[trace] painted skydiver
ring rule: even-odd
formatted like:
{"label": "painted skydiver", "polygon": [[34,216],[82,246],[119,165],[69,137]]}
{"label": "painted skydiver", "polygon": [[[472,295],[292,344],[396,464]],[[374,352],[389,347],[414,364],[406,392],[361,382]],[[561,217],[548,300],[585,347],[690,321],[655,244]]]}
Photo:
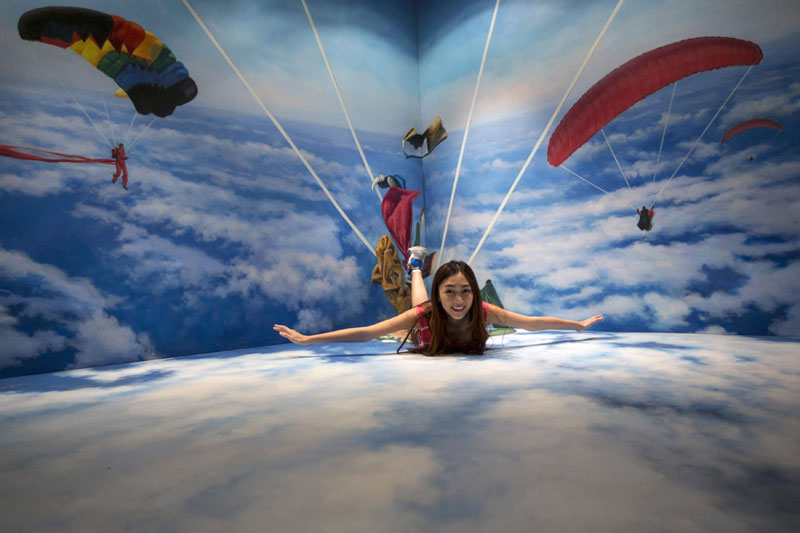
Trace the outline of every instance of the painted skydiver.
{"label": "painted skydiver", "polygon": [[127,186],[128,176],[125,162],[128,158],[125,152],[124,144],[121,142],[117,148],[112,148],[111,154],[114,159],[116,167],[116,171],[111,181],[115,184],[121,173],[122,175],[122,185],[125,190],[128,190]]}
{"label": "painted skydiver", "polygon": [[652,220],[655,213],[654,209],[648,209],[643,205],[641,209],[636,210],[640,218],[637,224],[638,228],[643,231],[651,231],[653,227]]}

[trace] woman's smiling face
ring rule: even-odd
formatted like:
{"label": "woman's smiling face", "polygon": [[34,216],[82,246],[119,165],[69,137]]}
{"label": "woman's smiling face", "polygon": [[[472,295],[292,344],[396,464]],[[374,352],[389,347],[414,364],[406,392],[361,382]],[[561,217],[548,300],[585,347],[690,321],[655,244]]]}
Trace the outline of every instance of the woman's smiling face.
{"label": "woman's smiling face", "polygon": [[472,307],[473,297],[472,291],[469,283],[464,274],[460,272],[445,279],[439,286],[439,297],[442,307],[449,317],[455,320],[460,320],[466,317]]}

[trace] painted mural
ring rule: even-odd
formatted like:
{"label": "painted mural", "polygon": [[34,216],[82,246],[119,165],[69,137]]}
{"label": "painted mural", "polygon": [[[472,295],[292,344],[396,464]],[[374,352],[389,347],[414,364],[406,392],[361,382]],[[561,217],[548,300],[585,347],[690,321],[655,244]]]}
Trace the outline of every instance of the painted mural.
{"label": "painted mural", "polygon": [[[395,313],[380,284],[371,284],[378,242],[387,231],[380,208],[384,189],[372,185],[373,175],[397,176],[412,190],[421,190],[421,160],[404,156],[402,137],[412,126],[420,128],[415,13],[412,5],[380,2],[337,2],[299,2],[192,2],[80,2],[76,10],[42,10],[41,2],[5,1],[2,10],[2,119],[0,184],[0,377],[281,342],[270,326],[283,320],[305,329],[340,327]],[[180,93],[174,109],[153,108],[141,87],[153,87],[164,78],[164,93]],[[330,65],[349,115],[343,112],[324,60]],[[422,196],[413,203],[413,219],[418,220],[424,206]],[[346,121],[353,123],[363,160]],[[149,100],[164,103],[163,94]]]}
{"label": "painted mural", "polygon": [[[492,24],[495,2],[440,2],[419,4],[422,116],[436,112],[448,126],[449,140],[423,161],[427,191],[429,246],[443,250],[442,259],[469,258],[480,279],[491,279],[507,307],[525,313],[576,318],[601,311],[605,317],[601,329],[784,335],[800,335],[800,162],[797,124],[800,117],[800,65],[797,60],[799,12],[795,2],[646,1],[642,2],[594,1],[534,2],[502,0]],[[470,111],[484,49],[487,55],[472,115]],[[449,203],[460,155],[462,161],[452,208]],[[736,127],[758,119],[760,127]]]}
{"label": "painted mural", "polygon": [[[577,318],[603,312],[605,330],[800,335],[800,191],[797,143],[800,78],[796,54],[800,16],[792,1],[749,2],[483,1],[414,3],[318,0],[128,2],[79,2],[77,11],[42,14],[40,2],[5,0],[0,15],[3,78],[0,84],[0,377],[283,342],[269,327],[279,321],[308,333],[372,322],[393,315],[402,301],[405,243],[418,242],[443,259],[469,259],[482,286],[489,281],[508,308],[525,313]],[[400,229],[388,227],[381,200],[397,186],[419,193]],[[704,59],[689,68],[684,64],[702,47]],[[382,264],[393,240],[397,262]],[[724,42],[737,52],[714,56]],[[677,59],[677,66],[650,68]]]}
{"label": "painted mural", "polygon": [[282,345],[0,380],[0,447],[3,451],[0,530],[81,532],[105,529],[101,524],[119,524],[128,530],[189,532],[226,531],[291,531],[404,532],[587,531],[604,533],[666,531],[795,533],[799,519],[800,456],[798,394],[800,378],[799,340],[701,334],[523,332],[492,340],[484,357],[396,355],[394,345],[376,341],[343,345]]}

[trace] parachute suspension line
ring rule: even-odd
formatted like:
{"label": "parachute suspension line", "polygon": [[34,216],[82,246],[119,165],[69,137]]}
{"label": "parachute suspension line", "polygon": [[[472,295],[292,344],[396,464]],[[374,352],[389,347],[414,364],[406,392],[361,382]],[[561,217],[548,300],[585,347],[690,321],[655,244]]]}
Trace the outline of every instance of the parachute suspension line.
{"label": "parachute suspension line", "polygon": [[156,121],[158,117],[153,117],[153,118],[144,129],[139,132],[132,142],[128,148],[126,152],[130,153],[133,148],[137,143],[138,139],[140,138],[142,134],[148,130],[152,124]]}
{"label": "parachute suspension line", "polygon": [[604,193],[610,196],[616,200],[624,204],[620,198],[616,196],[612,193],[605,190],[566,167],[562,164],[559,168],[561,168],[571,174],[577,178],[594,187]]}
{"label": "parachute suspension line", "polygon": [[105,98],[105,93],[100,88],[100,91],[102,98],[106,114],[108,124],[113,146],[117,146],[116,140],[114,134],[113,127]]}
{"label": "parachute suspension line", "polygon": [[667,181],[661,188],[659,192],[654,199],[650,208],[652,209],[661,194],[691,154],[696,146],[730,99],[739,87],[754,65],[750,65],[741,78],[706,126],[699,136],[692,145],[678,166]]}
{"label": "parachute suspension line", "polygon": [[92,119],[84,108],[75,98],[63,82],[59,78],[59,82],[65,90],[82,111],[86,117],[92,125],[101,135],[109,146],[113,148],[113,146],[109,140],[104,133],[97,125]]}
{"label": "parachute suspension line", "polygon": [[625,0],[618,0],[617,4],[601,31],[597,37],[560,101],[519,173],[483,235],[476,248],[469,259],[468,264],[472,263],[503,210],[515,188],[547,134],[554,121],[564,104],[596,49]]}
{"label": "parachute suspension line", "polygon": [[376,253],[374,249],[363,235],[338,204],[322,181],[272,113],[271,113],[257,94],[216,39],[198,14],[187,0],[181,0],[212,42],[238,77],[296,154],[328,198],[335,208],[372,254]]}
{"label": "parachute suspension line", "polygon": [[135,110],[134,110],[132,119],[130,123],[129,127],[123,139],[123,143],[127,143],[127,139],[128,139],[134,123],[138,114]]}
{"label": "parachute suspension line", "polygon": [[632,191],[630,184],[622,168],[620,163],[613,150],[603,129],[600,130],[610,151],[627,186],[629,191]]}
{"label": "parachute suspension line", "polygon": [[657,159],[654,170],[652,182],[654,183],[656,176],[665,138],[665,135],[671,112],[671,108],[673,103],[674,96],[676,91],[677,81],[673,85],[673,90],[671,96],[665,121]]}
{"label": "parachute suspension line", "polygon": [[[94,122],[80,103],[75,98],[63,82],[55,69],[49,69],[55,79],[67,93],[81,110],[94,128],[99,132],[109,146],[114,147],[112,145],[104,133]],[[40,63],[43,62],[45,57],[37,45],[32,48]]]}
{"label": "parachute suspension line", "polygon": [[453,183],[450,200],[444,227],[441,246],[439,252],[435,257],[435,263],[434,267],[438,265],[443,255],[444,248],[455,195],[460,173],[463,157],[471,123],[481,80],[490,43],[498,11],[500,0],[497,0],[494,9],[480,66],[474,91],[463,137]]}
{"label": "parachute suspension line", "polygon": [[[351,133],[368,175],[369,182],[372,183],[374,178],[373,174],[357,137],[348,112],[336,80],[312,17],[305,0],[301,0],[304,9],[315,37],[325,64],[328,71]],[[374,188],[379,200],[382,201],[382,196],[378,188]]]}

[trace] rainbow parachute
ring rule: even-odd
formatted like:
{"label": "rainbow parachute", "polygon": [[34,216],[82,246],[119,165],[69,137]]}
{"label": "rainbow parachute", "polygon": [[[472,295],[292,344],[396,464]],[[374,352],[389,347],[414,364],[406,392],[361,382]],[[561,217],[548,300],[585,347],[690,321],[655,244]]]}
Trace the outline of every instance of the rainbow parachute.
{"label": "rainbow parachute", "polygon": [[74,51],[99,70],[113,79],[132,101],[139,114],[154,114],[162,118],[172,114],[175,108],[192,100],[197,95],[197,86],[182,63],[178,61],[170,49],[153,34],[140,26],[121,17],[83,8],[67,7],[43,7],[26,12],[19,18],[18,29],[21,38],[32,41],[38,41]]}

